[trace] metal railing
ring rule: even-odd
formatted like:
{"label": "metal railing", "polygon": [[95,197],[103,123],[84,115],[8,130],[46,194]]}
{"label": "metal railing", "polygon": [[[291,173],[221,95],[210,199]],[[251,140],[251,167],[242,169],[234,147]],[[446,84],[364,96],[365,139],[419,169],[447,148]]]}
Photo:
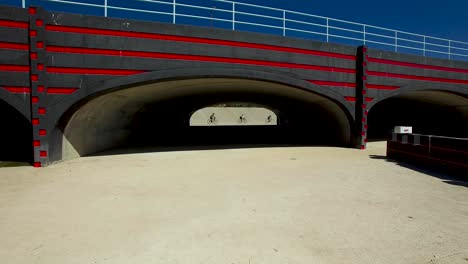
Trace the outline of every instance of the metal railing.
{"label": "metal railing", "polygon": [[81,13],[114,17],[143,19],[170,23],[198,25],[274,34],[290,37],[304,38],[350,45],[366,45],[373,48],[447,59],[468,60],[468,42],[464,42],[418,34],[332,18],[314,15],[301,12],[227,0],[194,1],[186,0],[47,0],[21,0],[21,6],[35,5],[42,6],[49,10]]}

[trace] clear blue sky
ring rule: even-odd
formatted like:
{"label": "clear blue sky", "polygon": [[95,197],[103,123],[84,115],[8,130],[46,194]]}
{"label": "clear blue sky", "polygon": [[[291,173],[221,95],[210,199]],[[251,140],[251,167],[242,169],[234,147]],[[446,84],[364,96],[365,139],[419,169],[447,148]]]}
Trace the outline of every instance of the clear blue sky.
{"label": "clear blue sky", "polygon": [[[456,40],[468,41],[468,0],[463,0],[395,0],[389,1],[367,0],[354,1],[350,0],[256,0],[235,0],[237,1],[293,10],[319,15],[385,27]],[[42,5],[49,9],[65,11],[72,11],[61,5],[48,3],[42,0],[26,0],[27,4]],[[208,6],[216,6],[221,9],[230,7],[210,0],[177,0],[184,3],[193,4],[202,4]],[[101,11],[91,8],[75,8],[74,12],[85,12],[99,15]],[[110,15],[114,12],[114,16],[127,16],[137,19],[146,17],[140,14],[124,14],[111,10]],[[120,5],[127,5],[130,0],[108,0],[109,4]],[[22,0],[0,0],[0,4],[19,5]],[[83,2],[103,4],[104,0],[77,0]],[[145,4],[140,2],[139,6],[143,8]],[[171,2],[173,0],[161,0]]]}
{"label": "clear blue sky", "polygon": [[297,10],[314,14],[379,26],[428,35],[464,41],[468,41],[468,0],[393,0],[389,1],[369,0],[362,0],[358,1],[348,0],[243,0],[238,2],[258,3],[266,5]]}

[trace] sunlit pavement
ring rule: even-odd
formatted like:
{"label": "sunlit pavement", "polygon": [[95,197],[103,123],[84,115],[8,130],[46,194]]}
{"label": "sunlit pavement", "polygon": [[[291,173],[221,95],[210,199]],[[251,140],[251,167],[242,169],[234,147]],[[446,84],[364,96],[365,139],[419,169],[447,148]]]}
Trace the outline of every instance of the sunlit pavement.
{"label": "sunlit pavement", "polygon": [[468,189],[466,183],[445,179],[436,174],[428,175],[386,160],[384,142],[375,142],[366,151],[325,147],[298,147],[179,151],[88,157],[57,164],[46,168],[16,167],[0,168],[0,260],[4,263],[251,263],[468,263]]}

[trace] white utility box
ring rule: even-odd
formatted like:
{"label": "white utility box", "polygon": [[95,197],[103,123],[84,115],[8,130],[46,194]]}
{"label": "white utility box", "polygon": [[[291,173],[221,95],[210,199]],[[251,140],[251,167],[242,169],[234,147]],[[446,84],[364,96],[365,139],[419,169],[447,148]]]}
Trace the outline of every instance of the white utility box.
{"label": "white utility box", "polygon": [[412,134],[412,127],[408,126],[395,126],[394,129],[394,133],[407,134]]}

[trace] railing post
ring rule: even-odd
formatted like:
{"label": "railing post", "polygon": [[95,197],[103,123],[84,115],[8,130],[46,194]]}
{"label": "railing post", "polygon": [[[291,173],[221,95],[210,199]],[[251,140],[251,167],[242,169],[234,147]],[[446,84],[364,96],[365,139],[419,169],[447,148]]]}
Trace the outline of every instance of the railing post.
{"label": "railing post", "polygon": [[105,17],[109,16],[107,14],[108,9],[107,11],[107,1],[109,0],[104,0],[104,17]]}
{"label": "railing post", "polygon": [[448,53],[448,58],[450,61],[451,57],[451,40],[449,40]]}
{"label": "railing post", "polygon": [[235,30],[235,2],[233,2],[232,5],[232,30]]}
{"label": "railing post", "polygon": [[327,44],[329,41],[329,18],[326,18],[326,34]]}
{"label": "railing post", "polygon": [[364,25],[363,28],[363,42],[365,46],[366,44],[366,25]]}
{"label": "railing post", "polygon": [[287,11],[283,10],[283,36],[286,36],[286,12]]}
{"label": "railing post", "polygon": [[177,23],[176,22],[176,0],[173,0],[173,24]]}
{"label": "railing post", "polygon": [[399,32],[395,31],[395,52],[399,51],[398,50],[398,33]]}
{"label": "railing post", "polygon": [[423,56],[426,56],[426,36],[424,36],[423,39]]}

